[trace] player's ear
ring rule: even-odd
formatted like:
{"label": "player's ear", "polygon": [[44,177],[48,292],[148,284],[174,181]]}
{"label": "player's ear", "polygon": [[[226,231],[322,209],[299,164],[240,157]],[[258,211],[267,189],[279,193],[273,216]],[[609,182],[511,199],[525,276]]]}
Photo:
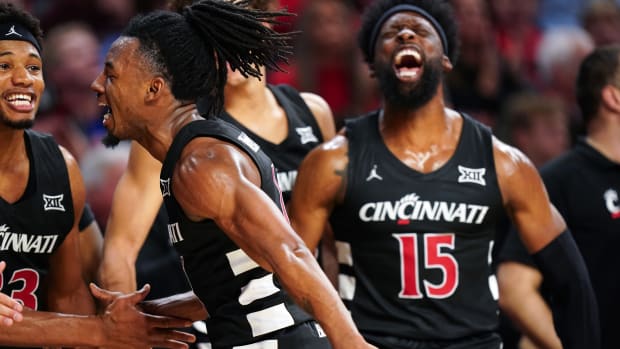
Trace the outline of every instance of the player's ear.
{"label": "player's ear", "polygon": [[450,72],[453,68],[452,62],[450,60],[446,55],[443,55],[442,58],[442,65],[445,72]]}
{"label": "player's ear", "polygon": [[165,85],[165,81],[160,77],[156,77],[152,79],[148,85],[145,98],[146,102],[151,101],[159,97],[161,94]]}

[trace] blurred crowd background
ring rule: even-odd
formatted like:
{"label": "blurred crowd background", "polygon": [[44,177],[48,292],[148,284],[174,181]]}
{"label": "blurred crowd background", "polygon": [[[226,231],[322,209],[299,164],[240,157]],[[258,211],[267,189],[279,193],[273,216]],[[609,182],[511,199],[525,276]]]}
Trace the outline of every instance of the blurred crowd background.
{"label": "blurred crowd background", "polygon": [[[452,0],[460,30],[460,55],[452,73],[447,76],[446,94],[453,108],[469,114],[493,128],[499,138],[522,149],[538,167],[565,151],[581,133],[581,118],[574,97],[576,71],[581,60],[596,46],[620,42],[620,0]],[[35,128],[55,135],[56,139],[76,156],[82,167],[90,203],[101,227],[105,229],[111,197],[116,183],[127,162],[127,145],[112,151],[100,147],[100,139],[105,131],[101,125],[102,110],[97,105],[89,86],[100,70],[106,50],[132,16],[138,13],[166,7],[166,0],[21,0],[12,2],[28,10],[40,19],[45,32],[44,55],[44,70],[47,87]],[[361,10],[373,0],[280,0],[281,5],[297,15],[283,19],[289,24],[279,27],[280,31],[299,30],[300,34],[296,36],[294,53],[285,72],[269,72],[268,83],[289,83],[301,91],[315,92],[325,98],[333,110],[336,124],[340,127],[344,119],[377,108],[380,104],[376,84],[358,51],[356,39]]]}

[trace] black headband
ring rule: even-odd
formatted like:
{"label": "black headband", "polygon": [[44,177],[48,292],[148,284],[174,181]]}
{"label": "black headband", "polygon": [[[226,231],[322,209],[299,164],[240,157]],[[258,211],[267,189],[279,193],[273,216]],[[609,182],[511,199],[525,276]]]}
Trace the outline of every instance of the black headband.
{"label": "black headband", "polygon": [[24,26],[19,23],[15,22],[5,22],[0,24],[0,40],[10,40],[25,41],[30,43],[36,48],[39,53],[41,53],[41,47],[39,43],[36,39],[34,35]]}
{"label": "black headband", "polygon": [[374,50],[379,32],[382,26],[390,17],[396,13],[406,11],[414,12],[420,15],[430,22],[436,30],[440,37],[445,55],[449,55],[447,38],[442,27],[436,19],[426,11],[418,6],[407,4],[399,4],[386,11],[374,25],[367,50],[367,56],[374,61]]}

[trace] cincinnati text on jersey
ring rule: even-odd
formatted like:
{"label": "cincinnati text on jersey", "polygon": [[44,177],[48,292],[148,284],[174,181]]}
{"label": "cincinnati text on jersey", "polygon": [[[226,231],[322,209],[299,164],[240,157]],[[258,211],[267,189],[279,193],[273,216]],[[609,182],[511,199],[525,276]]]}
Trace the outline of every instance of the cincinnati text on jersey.
{"label": "cincinnati text on jersey", "polygon": [[0,228],[0,251],[10,251],[27,253],[46,254],[52,253],[58,239],[58,235],[40,235],[16,233],[10,232],[6,224],[3,224]]}
{"label": "cincinnati text on jersey", "polygon": [[482,224],[490,206],[472,204],[459,202],[431,201],[420,200],[419,196],[414,193],[409,194],[394,202],[386,201],[365,203],[359,210],[359,218],[365,222],[376,222],[395,221],[400,225],[407,225],[411,220],[420,221],[426,220],[431,221],[458,222],[469,224]]}

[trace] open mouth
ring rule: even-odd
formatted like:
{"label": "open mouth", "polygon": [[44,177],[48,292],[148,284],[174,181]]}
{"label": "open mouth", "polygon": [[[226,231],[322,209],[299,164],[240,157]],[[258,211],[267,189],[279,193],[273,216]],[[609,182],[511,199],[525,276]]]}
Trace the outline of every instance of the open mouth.
{"label": "open mouth", "polygon": [[415,79],[419,74],[421,70],[422,66],[422,58],[421,54],[417,51],[413,49],[404,49],[396,54],[394,61],[394,69],[397,75],[401,79],[408,80]]}
{"label": "open mouth", "polygon": [[103,125],[105,126],[110,122],[112,117],[112,113],[111,109],[108,104],[103,103],[101,103],[98,105],[104,108],[103,121]]}
{"label": "open mouth", "polygon": [[27,111],[32,109],[34,107],[35,95],[30,93],[9,93],[4,96],[4,98],[7,102],[17,110],[23,110]]}

